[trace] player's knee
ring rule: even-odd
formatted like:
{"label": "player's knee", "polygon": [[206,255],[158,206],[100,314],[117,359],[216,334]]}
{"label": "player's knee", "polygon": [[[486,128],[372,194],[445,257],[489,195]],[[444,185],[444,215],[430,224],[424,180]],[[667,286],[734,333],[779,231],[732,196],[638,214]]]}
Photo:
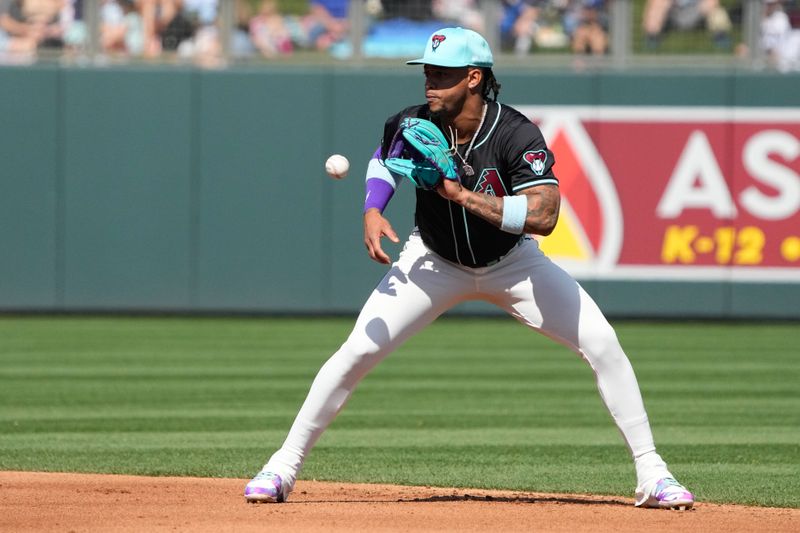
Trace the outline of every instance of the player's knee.
{"label": "player's knee", "polygon": [[621,348],[620,344],[615,331],[611,325],[606,322],[594,326],[582,336],[581,345],[581,351],[596,364],[600,362],[604,364],[612,364],[616,361],[624,359],[625,355]]}
{"label": "player's knee", "polygon": [[342,346],[335,356],[346,362],[347,365],[356,368],[370,368],[379,362],[385,355],[385,350],[368,339],[354,338],[352,335]]}

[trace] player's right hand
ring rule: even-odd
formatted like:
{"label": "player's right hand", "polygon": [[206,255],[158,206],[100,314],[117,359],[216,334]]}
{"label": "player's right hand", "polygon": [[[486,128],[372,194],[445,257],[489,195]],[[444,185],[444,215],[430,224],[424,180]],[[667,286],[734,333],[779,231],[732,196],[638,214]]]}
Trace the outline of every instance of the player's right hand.
{"label": "player's right hand", "polygon": [[399,239],[388,220],[375,208],[370,208],[364,215],[364,241],[370,258],[381,264],[391,264],[391,259],[383,250],[381,246],[380,239],[384,236],[388,237],[393,243],[398,243]]}

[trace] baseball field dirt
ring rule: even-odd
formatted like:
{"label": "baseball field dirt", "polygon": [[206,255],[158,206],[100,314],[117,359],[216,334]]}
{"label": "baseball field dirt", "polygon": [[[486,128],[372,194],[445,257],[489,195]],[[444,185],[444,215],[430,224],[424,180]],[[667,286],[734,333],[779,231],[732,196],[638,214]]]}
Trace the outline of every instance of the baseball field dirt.
{"label": "baseball field dirt", "polygon": [[581,532],[596,531],[632,532],[651,531],[699,532],[714,531],[748,531],[795,532],[800,521],[800,509],[766,508],[698,503],[692,511],[643,510],[634,508],[630,499],[598,496],[579,496],[497,491],[299,481],[289,502],[284,504],[246,504],[241,494],[247,480],[17,472],[0,472],[0,531],[29,532],[33,531],[128,532],[190,531],[194,532],[257,531],[325,532],[448,531],[470,532],[501,531]]}

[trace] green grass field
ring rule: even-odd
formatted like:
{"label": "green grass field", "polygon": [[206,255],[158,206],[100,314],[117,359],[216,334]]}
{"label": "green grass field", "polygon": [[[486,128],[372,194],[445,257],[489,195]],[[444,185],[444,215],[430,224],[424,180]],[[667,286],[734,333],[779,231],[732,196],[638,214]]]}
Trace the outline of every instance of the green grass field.
{"label": "green grass field", "polygon": [[[347,336],[353,319],[162,318],[0,317],[0,469],[239,477],[250,477],[281,443],[317,369]],[[597,394],[591,369],[565,348],[507,319],[448,319],[440,320],[407,343],[364,380],[351,401],[313,451],[300,478],[308,479],[513,489],[632,496],[634,473],[626,448]],[[636,370],[659,448],[675,474],[702,500],[800,508],[800,328],[797,324],[614,323]]]}

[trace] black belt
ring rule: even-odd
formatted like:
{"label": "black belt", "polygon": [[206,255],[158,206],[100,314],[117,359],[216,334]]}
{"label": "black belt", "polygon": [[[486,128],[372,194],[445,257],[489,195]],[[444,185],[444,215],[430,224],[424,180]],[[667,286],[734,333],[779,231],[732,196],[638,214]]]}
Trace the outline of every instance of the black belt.
{"label": "black belt", "polygon": [[[496,265],[498,263],[503,259],[509,255],[514,249],[520,246],[527,240],[531,238],[528,234],[523,234],[512,248],[505,254],[494,260],[488,262],[481,267],[488,267]],[[480,266],[475,268],[481,268]]]}

